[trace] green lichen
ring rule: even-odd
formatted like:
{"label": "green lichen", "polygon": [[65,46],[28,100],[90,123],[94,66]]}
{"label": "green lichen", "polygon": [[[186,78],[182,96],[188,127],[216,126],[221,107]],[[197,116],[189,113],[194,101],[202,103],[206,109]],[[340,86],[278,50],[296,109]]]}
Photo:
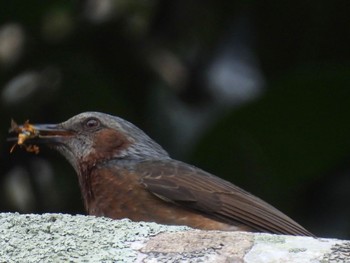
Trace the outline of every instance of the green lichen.
{"label": "green lichen", "polygon": [[257,234],[255,238],[256,243],[257,242],[270,243],[278,244],[282,244],[286,242],[284,236],[270,235],[263,235]]}
{"label": "green lichen", "polygon": [[304,248],[292,248],[288,250],[290,253],[297,253],[304,252],[308,249]]}
{"label": "green lichen", "polygon": [[134,262],[137,256],[137,250],[130,248],[130,243],[137,241],[142,242],[147,237],[166,231],[183,231],[189,228],[178,226],[165,226],[152,223],[134,223],[127,219],[121,220],[113,220],[106,218],[98,218],[90,216],[83,216],[79,215],[75,216],[59,214],[28,215],[8,214],[0,214],[0,262],[108,262]]}

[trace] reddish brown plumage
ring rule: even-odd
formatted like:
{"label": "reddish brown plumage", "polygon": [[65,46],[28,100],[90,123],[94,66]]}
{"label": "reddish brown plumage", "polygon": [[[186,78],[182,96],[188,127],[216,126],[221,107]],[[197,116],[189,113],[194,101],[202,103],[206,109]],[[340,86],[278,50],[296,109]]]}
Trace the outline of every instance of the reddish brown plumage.
{"label": "reddish brown plumage", "polygon": [[[135,126],[128,122],[115,116],[94,112],[86,112],[78,115],[61,124],[51,126],[45,125],[39,125],[35,126],[41,135],[39,140],[52,145],[68,159],[77,172],[85,207],[89,214],[99,216],[105,216],[116,219],[127,218],[136,221],[149,221],[166,224],[186,225],[197,228],[203,229],[259,231],[283,234],[302,235],[312,235],[297,223],[267,203],[230,183],[193,166],[171,159],[161,147]],[[52,136],[57,129],[57,136]]]}
{"label": "reddish brown plumage", "polygon": [[100,130],[94,134],[92,149],[93,147],[92,156],[89,155],[85,157],[88,160],[95,161],[102,158],[107,159],[115,154],[118,154],[118,151],[122,151],[127,149],[131,142],[128,137],[124,135],[124,134],[113,129],[107,128]]}
{"label": "reddish brown plumage", "polygon": [[91,200],[88,200],[85,205],[89,214],[109,217],[115,219],[128,218],[134,221],[143,221],[156,222],[164,224],[183,225],[187,225],[195,228],[199,228],[211,230],[217,229],[226,230],[233,230],[237,227],[214,220],[200,214],[173,204],[165,202],[148,191],[140,184],[140,176],[125,169],[117,169],[113,167],[103,167],[105,168],[94,169],[91,173],[91,185],[94,195]]}

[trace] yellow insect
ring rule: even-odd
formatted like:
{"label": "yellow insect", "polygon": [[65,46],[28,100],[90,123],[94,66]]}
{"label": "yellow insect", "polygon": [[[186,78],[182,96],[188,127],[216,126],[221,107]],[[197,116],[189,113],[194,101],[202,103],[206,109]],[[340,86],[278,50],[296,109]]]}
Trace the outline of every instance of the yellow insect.
{"label": "yellow insect", "polygon": [[10,153],[12,153],[16,146],[19,145],[20,147],[24,147],[28,152],[33,152],[36,154],[40,153],[39,152],[39,147],[35,145],[27,145],[26,146],[25,141],[31,138],[35,138],[39,136],[39,131],[35,130],[34,126],[29,123],[29,120],[25,121],[23,125],[19,126],[12,118],[11,123],[11,127],[9,130],[10,134],[12,132],[18,133],[18,136],[17,143],[14,144],[10,150]]}

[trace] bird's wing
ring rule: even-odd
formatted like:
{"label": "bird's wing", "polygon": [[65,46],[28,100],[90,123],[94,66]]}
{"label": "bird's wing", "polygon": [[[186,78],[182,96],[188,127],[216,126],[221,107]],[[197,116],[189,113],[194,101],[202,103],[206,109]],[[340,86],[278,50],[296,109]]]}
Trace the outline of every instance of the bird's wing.
{"label": "bird's wing", "polygon": [[148,190],[163,200],[175,203],[199,211],[219,220],[224,222],[233,224],[239,222],[251,227],[259,231],[283,234],[300,235],[313,235],[288,217],[267,203],[236,186],[226,181],[193,166],[177,161],[171,160],[162,160],[160,161],[146,161],[138,163],[134,167],[137,172],[142,174],[140,183]]}

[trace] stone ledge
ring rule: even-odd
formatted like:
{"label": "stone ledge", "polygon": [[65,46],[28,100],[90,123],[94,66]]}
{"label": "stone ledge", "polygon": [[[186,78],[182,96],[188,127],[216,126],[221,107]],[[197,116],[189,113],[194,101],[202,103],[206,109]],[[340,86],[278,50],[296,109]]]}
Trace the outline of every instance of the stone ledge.
{"label": "stone ledge", "polygon": [[98,218],[91,216],[56,214],[33,215],[33,214],[21,215],[17,213],[0,213],[0,262],[157,262],[296,262],[350,262],[350,242],[333,239],[323,239],[307,237],[284,236],[267,234],[238,232],[202,231],[180,226],[166,226],[153,223],[140,222],[136,223],[126,219],[122,220],[113,220],[106,218]]}

